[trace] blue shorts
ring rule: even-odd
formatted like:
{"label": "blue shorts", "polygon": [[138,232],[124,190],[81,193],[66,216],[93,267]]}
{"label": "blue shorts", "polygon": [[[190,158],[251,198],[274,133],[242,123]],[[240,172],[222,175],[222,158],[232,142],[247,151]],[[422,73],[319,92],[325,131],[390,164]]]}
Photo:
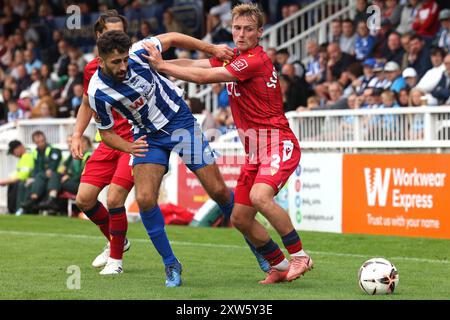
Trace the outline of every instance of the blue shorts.
{"label": "blue shorts", "polygon": [[[201,131],[200,127],[195,118],[187,107],[182,106],[174,117],[170,121],[167,125],[158,131],[147,134],[148,151],[144,157],[134,157],[133,162],[133,166],[139,164],[159,164],[165,166],[167,171],[171,152],[177,152],[185,164],[191,171],[195,171],[206,166],[214,163],[216,155],[210,146],[207,140]],[[141,135],[135,133],[134,140],[138,139]]]}

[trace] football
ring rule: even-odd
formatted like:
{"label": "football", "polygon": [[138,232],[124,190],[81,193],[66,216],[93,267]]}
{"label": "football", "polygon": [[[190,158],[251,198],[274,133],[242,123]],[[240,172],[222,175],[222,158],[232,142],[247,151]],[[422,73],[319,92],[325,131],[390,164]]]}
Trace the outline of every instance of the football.
{"label": "football", "polygon": [[366,293],[370,295],[375,295],[392,294],[399,283],[399,277],[397,269],[391,262],[383,258],[372,258],[363,263],[358,272],[358,279],[360,288]]}

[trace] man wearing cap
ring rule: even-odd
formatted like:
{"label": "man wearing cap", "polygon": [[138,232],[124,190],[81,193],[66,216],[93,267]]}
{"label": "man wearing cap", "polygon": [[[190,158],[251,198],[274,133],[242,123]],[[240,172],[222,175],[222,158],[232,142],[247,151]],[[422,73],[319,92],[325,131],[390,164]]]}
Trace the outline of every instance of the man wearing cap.
{"label": "man wearing cap", "polygon": [[8,209],[10,213],[14,213],[20,206],[21,202],[23,199],[24,190],[26,181],[30,176],[34,168],[34,160],[32,154],[27,151],[25,147],[19,140],[14,140],[9,143],[8,154],[13,156],[19,159],[16,165],[16,170],[12,173],[10,177],[5,179],[0,179],[0,186],[8,186]]}
{"label": "man wearing cap", "polygon": [[386,76],[387,79],[392,83],[390,87],[390,90],[395,92],[397,93],[402,89],[406,87],[406,83],[404,78],[401,75],[401,71],[400,67],[397,62],[390,61],[385,65],[384,69]]}
{"label": "man wearing cap", "polygon": [[417,73],[414,68],[408,67],[402,73],[402,77],[405,79],[406,83],[406,88],[409,90],[415,87],[417,83],[418,79],[417,78]]}
{"label": "man wearing cap", "polygon": [[363,61],[363,74],[359,78],[352,82],[352,86],[355,88],[355,92],[359,95],[363,93],[365,89],[371,86],[374,86],[375,82],[375,81],[372,80],[375,79],[375,75],[373,70],[376,63],[376,60],[373,58],[369,58]]}
{"label": "man wearing cap", "polygon": [[450,47],[450,9],[443,9],[439,14],[439,19],[441,26],[441,28],[439,32],[436,37],[435,44],[439,47],[449,51]]}
{"label": "man wearing cap", "polygon": [[384,63],[378,61],[375,65],[373,70],[375,75],[375,78],[369,83],[369,87],[377,88],[385,90],[390,88],[391,84],[391,82],[386,78],[386,74],[384,71]]}

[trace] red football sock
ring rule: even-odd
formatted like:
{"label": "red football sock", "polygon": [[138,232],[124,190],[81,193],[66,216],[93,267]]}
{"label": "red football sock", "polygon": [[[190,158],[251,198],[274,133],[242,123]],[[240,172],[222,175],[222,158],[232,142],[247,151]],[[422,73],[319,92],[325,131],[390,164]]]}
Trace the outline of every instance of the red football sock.
{"label": "red football sock", "polygon": [[109,242],[110,238],[110,233],[109,228],[110,218],[108,212],[108,211],[103,205],[101,202],[97,201],[96,205],[91,209],[84,212],[87,217],[100,228],[101,231],[107,239]]}
{"label": "red football sock", "polygon": [[113,209],[109,209],[110,219],[110,232],[111,236],[110,245],[110,257],[114,259],[121,260],[123,255],[124,244],[125,242],[128,224],[125,207]]}

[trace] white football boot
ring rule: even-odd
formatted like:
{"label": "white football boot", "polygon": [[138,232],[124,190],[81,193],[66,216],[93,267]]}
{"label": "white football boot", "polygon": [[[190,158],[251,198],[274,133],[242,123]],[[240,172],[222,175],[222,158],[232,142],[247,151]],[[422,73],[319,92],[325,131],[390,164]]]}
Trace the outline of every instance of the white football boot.
{"label": "white football boot", "polygon": [[[106,266],[108,259],[110,255],[110,244],[111,243],[107,242],[102,253],[101,253],[96,257],[92,263],[92,267],[98,268]],[[123,252],[125,252],[129,250],[131,245],[131,243],[127,238],[126,240]]]}
{"label": "white football boot", "polygon": [[122,260],[115,260],[117,259],[108,258],[108,260],[105,267],[104,268],[99,274],[102,275],[110,275],[119,274],[123,273],[122,262]]}

